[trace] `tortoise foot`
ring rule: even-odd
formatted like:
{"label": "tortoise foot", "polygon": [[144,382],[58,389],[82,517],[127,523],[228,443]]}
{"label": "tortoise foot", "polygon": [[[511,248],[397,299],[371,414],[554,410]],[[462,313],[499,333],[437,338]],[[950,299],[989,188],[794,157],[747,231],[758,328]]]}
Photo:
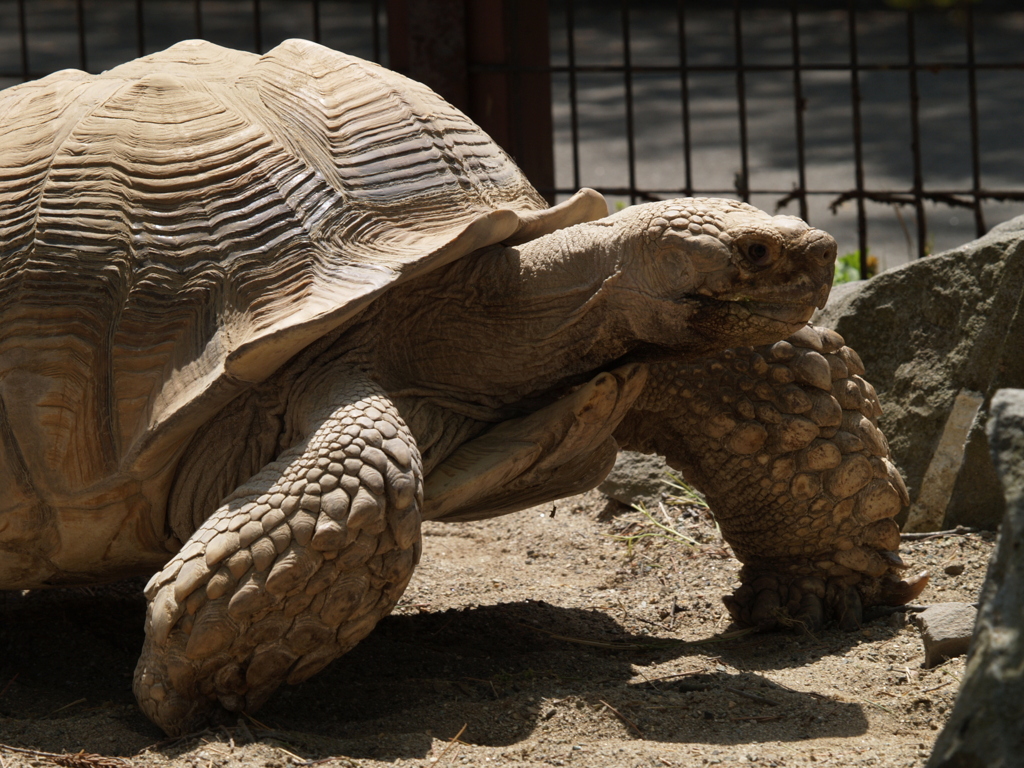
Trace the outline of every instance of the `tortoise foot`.
{"label": "tortoise foot", "polygon": [[140,706],[146,716],[165,731],[169,736],[179,736],[208,727],[213,721],[218,720],[218,713],[227,714],[216,700],[196,695],[187,695],[188,687],[195,688],[194,681],[191,686],[181,679],[181,672],[187,668],[184,659],[164,660],[154,650],[148,639],[136,668],[133,689]]}
{"label": "tortoise foot", "polygon": [[[927,585],[930,575],[925,571],[904,579],[894,572],[874,576],[853,572],[837,573],[822,570],[795,574],[784,569],[752,568],[746,565],[741,572],[741,585],[733,594],[722,598],[733,620],[741,626],[753,626],[762,629],[789,628],[814,631],[832,623],[849,632],[862,626],[864,609],[876,605],[903,605],[915,599]],[[807,572],[811,569],[797,566],[794,570]]]}

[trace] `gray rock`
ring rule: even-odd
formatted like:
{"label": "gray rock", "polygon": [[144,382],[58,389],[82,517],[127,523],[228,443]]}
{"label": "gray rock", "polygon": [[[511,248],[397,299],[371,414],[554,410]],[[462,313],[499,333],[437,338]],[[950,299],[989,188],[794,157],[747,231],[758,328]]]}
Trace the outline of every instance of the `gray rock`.
{"label": "gray rock", "polygon": [[930,606],[912,619],[920,627],[925,654],[924,667],[929,668],[936,666],[947,660],[967,653],[976,620],[977,610],[974,606],[964,603],[941,603]]}
{"label": "gray rock", "polygon": [[655,509],[668,489],[667,485],[669,468],[662,457],[655,455],[647,455],[630,451],[621,451],[610,473],[598,488],[603,493],[611,498],[629,506],[642,503],[649,509]]}
{"label": "gray rock", "polygon": [[[1000,480],[1004,489],[1008,512],[1024,504],[1024,389],[1001,389],[993,396],[990,410],[991,416],[988,425],[988,438],[993,464],[997,468]],[[1017,523],[1024,529],[1024,520],[1018,516]]]}
{"label": "gray rock", "polygon": [[948,722],[937,740],[927,768],[1008,768],[1021,765],[1024,760],[1024,390],[1000,390],[992,399],[988,431],[994,466],[1006,485],[1006,511],[997,545],[982,592],[978,617],[961,688]]}
{"label": "gray rock", "polygon": [[880,422],[913,499],[906,530],[931,530],[959,525],[995,528],[1005,511],[1004,497],[990,459],[984,427],[992,394],[1000,387],[1024,387],[1024,356],[1019,349],[1024,336],[1024,216],[997,227],[984,237],[955,250],[904,265],[869,280],[838,287],[825,310],[815,314],[814,323],[836,329],[861,356],[884,409]]}

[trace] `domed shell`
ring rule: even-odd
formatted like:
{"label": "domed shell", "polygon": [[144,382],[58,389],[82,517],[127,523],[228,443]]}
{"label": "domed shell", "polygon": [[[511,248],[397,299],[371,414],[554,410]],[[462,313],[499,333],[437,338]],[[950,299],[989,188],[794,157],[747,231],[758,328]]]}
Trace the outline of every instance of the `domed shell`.
{"label": "domed shell", "polygon": [[375,65],[306,41],[291,39],[261,57],[193,40],[93,76],[72,69],[0,92],[0,425],[5,433],[0,453],[20,452],[16,462],[38,487],[70,493],[98,484],[115,472],[144,475],[167,461],[188,435],[242,389],[265,378],[307,344],[344,322],[392,285],[497,241],[522,240],[605,213],[599,194],[587,191],[551,210],[512,162],[475,124],[424,86]]}

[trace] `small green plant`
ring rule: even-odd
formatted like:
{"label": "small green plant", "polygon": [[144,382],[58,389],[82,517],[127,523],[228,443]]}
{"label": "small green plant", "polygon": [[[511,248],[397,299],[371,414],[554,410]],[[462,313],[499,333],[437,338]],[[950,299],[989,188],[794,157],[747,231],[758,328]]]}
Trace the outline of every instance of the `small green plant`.
{"label": "small green plant", "polygon": [[[642,502],[631,505],[633,509],[644,515],[655,528],[654,531],[647,526],[633,533],[625,534],[611,534],[610,538],[627,542],[627,557],[632,559],[635,546],[640,541],[647,538],[657,538],[664,539],[694,547],[699,546],[699,542],[675,529],[671,524],[665,524],[657,520]],[[664,509],[664,505],[661,505],[663,514],[668,517]]]}
{"label": "small green plant", "polygon": [[[661,520],[657,519],[654,512],[641,503],[632,504],[632,509],[642,514],[646,520],[630,522],[622,534],[610,534],[610,538],[627,542],[627,558],[632,559],[636,544],[644,539],[662,539],[692,547],[700,546],[702,542],[707,543],[707,538],[701,529],[708,520],[714,524],[715,532],[714,540],[721,540],[721,531],[703,495],[676,473],[667,471],[664,482],[668,487],[665,503],[658,503]],[[697,539],[681,531],[688,520],[697,526]]]}
{"label": "small green plant", "polygon": [[709,506],[703,495],[676,473],[670,471],[665,474],[668,478],[667,485],[678,492],[671,494],[670,501],[682,504],[696,506],[708,510]]}
{"label": "small green plant", "polygon": [[[860,268],[860,250],[855,250],[838,258],[836,262],[833,285],[855,281],[862,279]],[[867,261],[867,274],[863,277],[873,277],[878,271],[878,257],[869,254]]]}
{"label": "small green plant", "polygon": [[836,262],[833,284],[840,284],[855,281],[861,279],[860,272],[860,251],[853,251],[838,258]]}

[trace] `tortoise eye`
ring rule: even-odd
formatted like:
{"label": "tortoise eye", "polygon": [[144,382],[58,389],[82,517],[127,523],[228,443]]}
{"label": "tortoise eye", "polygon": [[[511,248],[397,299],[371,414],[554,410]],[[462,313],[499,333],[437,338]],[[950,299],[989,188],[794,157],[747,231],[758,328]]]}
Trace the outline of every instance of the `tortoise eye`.
{"label": "tortoise eye", "polygon": [[755,266],[765,266],[770,262],[771,258],[770,249],[764,243],[752,243],[746,250],[746,254],[748,261]]}

